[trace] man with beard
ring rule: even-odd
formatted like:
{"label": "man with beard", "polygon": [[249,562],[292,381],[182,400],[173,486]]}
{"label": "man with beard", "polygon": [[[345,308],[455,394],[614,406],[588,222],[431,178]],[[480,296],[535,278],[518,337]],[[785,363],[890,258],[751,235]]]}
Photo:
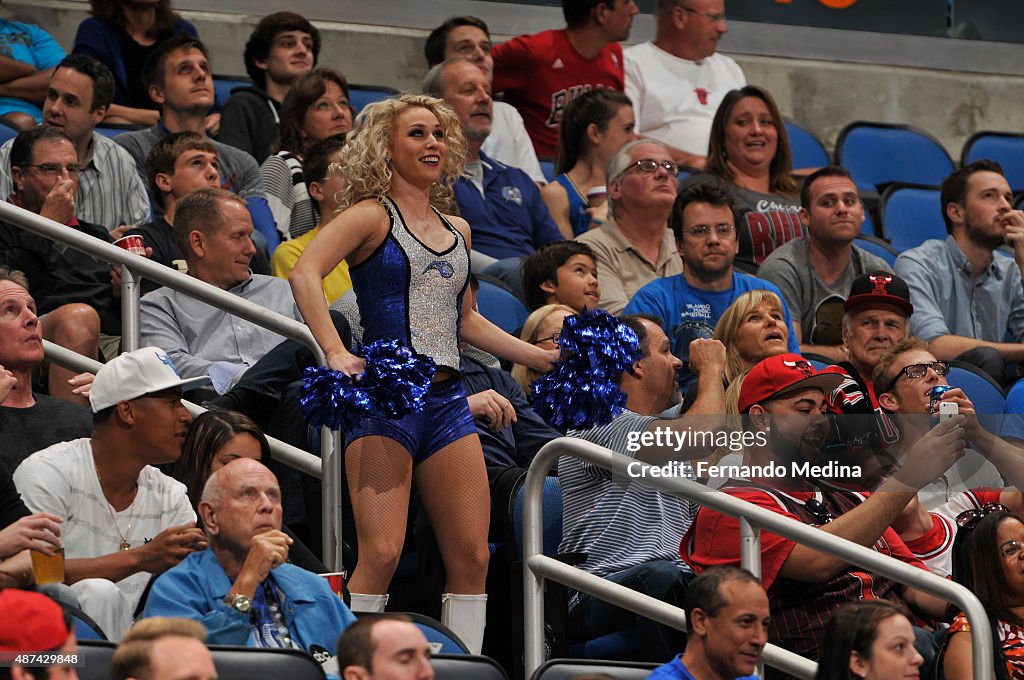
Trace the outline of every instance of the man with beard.
{"label": "man with beard", "polygon": [[[856,493],[835,484],[849,480],[836,475],[827,480],[793,473],[798,464],[824,465],[829,462],[823,454],[829,426],[825,413],[826,395],[840,384],[840,375],[818,372],[800,355],[783,354],[760,361],[743,380],[737,405],[756,444],[747,448],[743,461],[751,476],[729,479],[720,490],[740,499],[924,569],[889,526],[922,486],[941,475],[960,456],[964,446],[963,415],[952,418],[926,433],[907,454],[903,467],[871,494]],[[762,580],[771,601],[770,641],[811,659],[819,656],[826,621],[843,603],[872,597],[902,600],[929,617],[941,617],[945,610],[945,602],[844,562],[837,557],[763,531],[761,539]],[[740,566],[739,520],[703,507],[680,545],[684,559],[698,572],[720,565]],[[769,478],[762,474],[767,466],[781,467],[785,473]]]}
{"label": "man with beard", "polygon": [[[982,159],[953,172],[942,184],[941,203],[949,237],[945,241],[931,240],[897,257],[895,271],[908,282],[915,309],[911,322],[911,333],[928,341],[930,351],[940,360],[956,359],[976,365],[1000,383],[1004,384],[1006,362],[1024,361],[1024,292],[1020,269],[1024,261],[1024,212],[1013,209],[1013,194],[998,163]],[[994,250],[1005,244],[1013,248],[1013,258],[994,256]]]}
{"label": "man with beard", "polygon": [[[733,205],[723,189],[710,183],[697,183],[683,190],[676,199],[669,221],[683,261],[683,273],[653,281],[639,290],[624,310],[624,314],[651,314],[664,320],[663,330],[672,342],[672,350],[685,364],[689,363],[689,345],[695,338],[710,338],[721,315],[743,293],[757,289],[769,290],[783,300],[790,352],[799,352],[798,339],[793,327],[793,321],[782,294],[774,284],[734,270],[733,261],[739,249]],[[695,380],[694,374],[685,365],[678,378],[684,390]]]}

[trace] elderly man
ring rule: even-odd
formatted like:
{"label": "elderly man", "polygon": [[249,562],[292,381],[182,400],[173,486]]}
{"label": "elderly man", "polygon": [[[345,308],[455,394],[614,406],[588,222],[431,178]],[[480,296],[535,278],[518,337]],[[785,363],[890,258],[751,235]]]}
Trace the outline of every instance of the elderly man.
{"label": "elderly man", "polygon": [[625,50],[625,91],[633,102],[638,134],[659,139],[671,148],[673,157],[679,164],[702,169],[705,164],[712,120],[726,92],[746,86],[744,74],[734,60],[716,52],[720,40],[727,31],[724,0],[658,0],[655,7],[656,39],[635,45]]}
{"label": "elderly man", "polygon": [[209,539],[209,549],[192,555],[154,581],[145,609],[145,616],[179,616],[199,621],[208,629],[208,643],[304,649],[323,661],[330,657],[339,634],[356,619],[323,577],[287,563],[290,539],[281,529],[282,512],[280,488],[272,471],[253,459],[237,459],[209,477],[198,509]]}
{"label": "elderly man", "polygon": [[[150,209],[146,187],[136,172],[133,159],[111,139],[95,131],[95,127],[104,119],[114,94],[114,79],[108,68],[91,57],[73,53],[58,64],[49,82],[43,108],[43,124],[64,131],[75,145],[81,167],[76,194],[77,216],[89,222],[113,230],[124,225],[137,225],[149,219]],[[9,157],[13,140],[0,145],[0,165],[6,172],[0,173],[0,196],[8,196],[12,191]]]}
{"label": "elderly man", "polygon": [[206,379],[182,380],[167,355],[157,348],[148,347],[120,356],[105,364],[96,375],[89,397],[94,415],[93,436],[55,445],[29,456],[14,473],[14,481],[27,506],[35,512],[48,512],[63,519],[61,533],[66,555],[65,580],[77,594],[83,608],[101,627],[109,639],[118,640],[130,623],[151,574],[164,572],[194,550],[206,547],[203,533],[195,527],[195,516],[183,485],[152,467],[178,459],[191,418],[181,401],[181,393]]}
{"label": "elderly man", "polygon": [[[563,535],[558,552],[586,554],[579,568],[659,599],[680,605],[692,570],[678,558],[678,539],[687,530],[697,509],[693,502],[659,491],[632,476],[615,475],[573,457],[562,457],[558,468],[564,504]],[[627,398],[625,409],[609,424],[585,430],[570,430],[568,435],[586,440],[645,462],[661,464],[678,460],[683,474],[694,477],[688,458],[711,453],[678,451],[665,447],[641,445],[642,437],[666,429],[683,429],[683,420],[663,421],[657,416],[681,400],[675,373],[682,369],[657,318],[627,315],[619,319],[638,336],[642,359],[621,376],[621,388]],[[581,642],[630,627],[638,621],[650,629],[643,634],[644,648],[635,650],[642,658],[667,659],[682,643],[675,632],[580,592],[570,599],[569,641]],[[725,347],[718,341],[703,338],[692,343],[694,370],[700,373],[702,391],[688,414],[702,419],[700,430],[714,430],[714,416],[724,413],[724,397],[721,377],[725,364]]]}
{"label": "elderly man", "polygon": [[434,680],[434,671],[430,664],[431,648],[423,634],[408,616],[400,614],[366,615],[348,628],[338,640],[337,649],[338,666],[343,680]]}
{"label": "elderly man", "polygon": [[[1000,166],[992,161],[982,159],[955,171],[943,181],[941,193],[942,211],[949,235],[944,241],[932,240],[899,255],[894,270],[908,282],[915,308],[910,331],[927,341],[933,354],[942,360],[959,359],[976,365],[1002,385],[1005,381],[1005,364],[1024,360],[1024,290],[1021,273],[1024,262],[1024,211],[1013,209],[1013,194]],[[1005,244],[1013,249],[1013,258],[995,256],[995,250]]]}
{"label": "elderly man", "polygon": [[[78,676],[73,659],[77,650],[77,640],[70,618],[55,601],[39,593],[9,588],[0,591],[0,619],[6,623],[0,627],[0,656],[4,661],[3,676],[16,680],[35,680],[39,678],[62,678],[66,680],[77,680]],[[43,657],[26,663],[21,658],[26,655]]]}
{"label": "elderly man", "polygon": [[562,0],[561,4],[567,28],[520,36],[494,47],[494,91],[505,94],[505,100],[517,108],[522,115],[538,156],[553,157],[557,149],[558,130],[563,111],[570,101],[584,92],[601,88],[624,89],[623,57],[620,42],[628,39],[634,16],[640,12],[634,0]]}
{"label": "elderly man", "polygon": [[651,139],[642,139],[627,143],[611,158],[607,172],[609,211],[608,222],[581,235],[576,239],[589,245],[596,255],[601,293],[600,307],[613,314],[620,314],[638,290],[654,279],[683,273],[683,265],[668,223],[676,196],[676,182],[678,168],[665,144]]}
{"label": "elderly man", "polygon": [[709,568],[688,585],[683,607],[686,612],[688,633],[685,651],[651,673],[647,680],[754,680],[757,664],[767,640],[767,630],[770,619],[769,602],[766,592],[756,577],[745,569],[725,566]]}
{"label": "elderly man", "polygon": [[841,320],[843,313],[843,304],[856,277],[876,271],[892,272],[887,262],[852,243],[859,234],[866,215],[856,186],[847,170],[838,166],[828,166],[814,172],[805,180],[801,192],[801,218],[807,226],[807,239],[792,239],[774,250],[758,269],[758,276],[777,285],[789,307],[797,317],[793,324],[802,352],[823,355],[835,362],[847,359],[842,344]]}
{"label": "elderly man", "polygon": [[[472,16],[451,17],[432,31],[425,42],[425,54],[428,65],[431,68],[447,60],[460,56],[468,57],[483,70],[489,80],[493,75],[494,63],[491,53],[492,43],[488,26],[483,20]],[[504,101],[494,101],[493,106],[493,121],[491,133],[480,148],[486,155],[504,164],[521,169],[539,184],[544,184],[546,180],[520,114],[514,107]]]}
{"label": "elderly man", "polygon": [[523,170],[502,164],[481,152],[482,145],[492,131],[492,102],[489,79],[482,69],[466,57],[457,57],[432,68],[424,81],[424,90],[429,94],[443,98],[456,112],[467,140],[468,149],[466,169],[455,185],[455,198],[462,216],[473,225],[474,270],[478,270],[496,260],[516,258],[514,269],[518,270],[518,259],[528,255],[544,244],[562,239],[561,233],[551,217],[535,183]]}
{"label": "elderly man", "polygon": [[[638,313],[656,316],[664,320],[663,331],[671,338],[673,351],[684,363],[689,363],[689,345],[695,338],[711,338],[719,318],[740,295],[751,290],[764,289],[782,297],[781,292],[771,283],[734,269],[733,262],[739,247],[736,231],[735,212],[728,194],[718,186],[707,183],[692,185],[680,192],[675,202],[670,223],[684,263],[683,273],[654,280],[640,289],[625,308],[625,313]],[[797,351],[798,345],[789,310],[783,301],[790,351]],[[688,369],[679,374],[680,383],[685,389],[695,378]]]}
{"label": "elderly man", "polygon": [[110,679],[115,680],[176,680],[184,678],[191,680],[216,680],[217,674],[211,653],[204,643],[207,636],[205,628],[198,622],[185,618],[153,617],[138,621],[126,634],[112,656]]}

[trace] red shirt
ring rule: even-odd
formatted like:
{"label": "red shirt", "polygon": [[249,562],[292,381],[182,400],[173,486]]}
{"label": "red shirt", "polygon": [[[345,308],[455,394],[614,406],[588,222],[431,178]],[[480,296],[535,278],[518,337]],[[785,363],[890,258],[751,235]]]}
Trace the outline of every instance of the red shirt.
{"label": "red shirt", "polygon": [[494,93],[504,92],[504,100],[515,107],[523,117],[526,129],[534,144],[537,155],[543,157],[554,157],[557,148],[558,132],[563,110],[571,100],[592,89],[609,88],[624,91],[624,71],[621,45],[616,42],[606,44],[595,59],[584,59],[572,45],[564,28],[514,38],[493,48],[494,67],[493,88]]}

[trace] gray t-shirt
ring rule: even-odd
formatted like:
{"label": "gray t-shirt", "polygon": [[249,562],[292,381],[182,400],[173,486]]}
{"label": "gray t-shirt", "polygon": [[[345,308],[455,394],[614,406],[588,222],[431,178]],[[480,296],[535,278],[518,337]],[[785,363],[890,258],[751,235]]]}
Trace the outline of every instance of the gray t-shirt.
{"label": "gray t-shirt", "polygon": [[57,399],[41,394],[34,394],[36,404],[27,408],[0,407],[0,432],[4,433],[0,444],[0,458],[12,474],[26,457],[33,453],[57,443],[90,436],[92,429],[92,417],[89,411],[83,407],[62,399]]}
{"label": "gray t-shirt", "polygon": [[853,245],[849,263],[841,277],[832,284],[825,284],[810,264],[808,239],[801,238],[792,240],[775,249],[759,268],[758,276],[775,284],[782,292],[791,312],[801,323],[801,343],[835,346],[841,344],[841,322],[843,314],[843,303],[848,296],[853,280],[858,276],[880,270],[892,272],[890,265],[880,258]]}

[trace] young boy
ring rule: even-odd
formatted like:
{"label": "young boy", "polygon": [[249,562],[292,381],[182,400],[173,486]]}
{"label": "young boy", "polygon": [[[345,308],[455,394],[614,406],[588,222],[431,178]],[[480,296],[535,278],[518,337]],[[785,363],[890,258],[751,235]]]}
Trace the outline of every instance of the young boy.
{"label": "young boy", "polygon": [[[333,219],[338,207],[336,196],[342,190],[343,180],[339,167],[334,165],[339,159],[339,153],[345,141],[344,135],[334,135],[314,144],[305,155],[303,166],[303,174],[309,194],[318,207],[320,221],[315,228],[297,238],[281,243],[274,252],[270,262],[272,275],[286,279],[303,251],[319,232],[322,226]],[[323,280],[323,287],[328,303],[333,303],[352,287],[347,264],[344,260]]]}
{"label": "young boy", "polygon": [[547,304],[557,303],[566,305],[577,311],[596,308],[600,299],[596,260],[589,246],[583,243],[569,240],[546,244],[525,258],[522,265],[522,275],[527,305],[531,311]]}

